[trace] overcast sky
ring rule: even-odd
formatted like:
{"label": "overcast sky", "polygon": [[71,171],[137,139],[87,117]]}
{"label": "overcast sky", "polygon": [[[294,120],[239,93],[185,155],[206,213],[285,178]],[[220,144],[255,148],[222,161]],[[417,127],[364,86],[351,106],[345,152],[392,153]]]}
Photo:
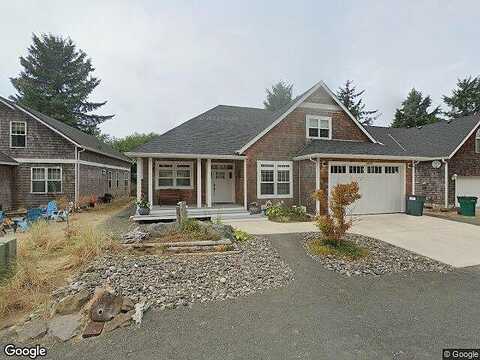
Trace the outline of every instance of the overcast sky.
{"label": "overcast sky", "polygon": [[0,95],[9,96],[15,92],[8,79],[20,72],[19,57],[25,54],[33,33],[52,33],[71,37],[91,58],[96,70],[94,74],[102,80],[92,99],[109,101],[101,112],[117,115],[102,126],[104,132],[120,137],[133,132],[162,132],[218,104],[262,107],[266,88],[281,79],[294,83],[294,93],[299,94],[322,78],[333,90],[349,78],[366,91],[365,100],[369,108],[378,109],[383,113],[376,125],[390,124],[395,110],[413,86],[431,96],[436,104],[441,103],[441,94],[449,94],[459,76],[479,75],[480,1],[400,1],[396,7],[392,1],[237,1],[121,1],[18,0],[0,2],[1,23]]}

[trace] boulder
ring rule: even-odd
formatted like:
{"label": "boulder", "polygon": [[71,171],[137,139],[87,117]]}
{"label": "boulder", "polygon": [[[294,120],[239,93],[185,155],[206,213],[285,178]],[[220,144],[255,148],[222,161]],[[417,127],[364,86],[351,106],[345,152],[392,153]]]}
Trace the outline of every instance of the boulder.
{"label": "boulder", "polygon": [[169,223],[154,223],[147,226],[146,225],[146,230],[149,234],[150,232],[151,237],[160,237],[165,235],[173,231],[177,231],[180,230],[180,225],[176,222],[171,222]]}
{"label": "boulder", "polygon": [[87,289],[83,289],[77,293],[66,297],[60,300],[57,304],[55,308],[55,313],[62,315],[73,314],[71,313],[77,312],[87,303],[90,297],[90,293]]}
{"label": "boulder", "polygon": [[25,342],[31,340],[37,339],[43,336],[47,333],[47,323],[43,320],[39,319],[35,319],[24,324],[24,326],[17,330],[18,338],[20,342]]}
{"label": "boulder", "polygon": [[116,315],[121,311],[122,306],[123,302],[123,298],[110,292],[106,291],[92,304],[90,311],[90,319],[94,321],[104,322],[109,321]]}
{"label": "boulder", "polygon": [[105,327],[104,330],[105,332],[109,332],[121,327],[127,326],[130,323],[135,312],[136,311],[132,310],[126,313],[121,313],[117,315],[110,321],[105,323]]}
{"label": "boulder", "polygon": [[214,231],[215,231],[220,235],[222,239],[226,238],[232,240],[234,239],[234,230],[232,226],[224,224],[217,224],[215,223],[211,225]]}
{"label": "boulder", "polygon": [[78,314],[71,314],[69,315],[64,315],[55,317],[49,321],[48,326],[50,335],[64,342],[70,339],[75,336],[80,327],[81,323],[81,316]]}

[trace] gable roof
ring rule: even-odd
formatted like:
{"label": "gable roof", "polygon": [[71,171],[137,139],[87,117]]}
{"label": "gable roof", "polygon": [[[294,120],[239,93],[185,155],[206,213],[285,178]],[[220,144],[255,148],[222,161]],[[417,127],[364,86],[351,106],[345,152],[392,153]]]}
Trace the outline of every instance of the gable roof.
{"label": "gable roof", "polygon": [[375,144],[363,142],[334,140],[314,140],[310,142],[297,154],[296,159],[308,158],[313,156],[326,155],[366,155],[366,157],[387,157],[428,159],[451,158],[480,125],[480,115],[474,115],[449,121],[442,121],[417,128],[393,128],[370,126],[366,128],[370,131],[380,143]]}
{"label": "gable roof", "polygon": [[5,154],[1,152],[0,153],[0,165],[18,165],[18,163],[12,158]]}
{"label": "gable roof", "polygon": [[111,157],[119,159],[124,161],[131,162],[129,158],[114,149],[110,146],[101,141],[96,137],[85,133],[64,123],[23,105],[12,102],[0,96],[0,101],[11,108],[11,109],[21,111],[31,118],[37,120],[75,145],[79,147]]}

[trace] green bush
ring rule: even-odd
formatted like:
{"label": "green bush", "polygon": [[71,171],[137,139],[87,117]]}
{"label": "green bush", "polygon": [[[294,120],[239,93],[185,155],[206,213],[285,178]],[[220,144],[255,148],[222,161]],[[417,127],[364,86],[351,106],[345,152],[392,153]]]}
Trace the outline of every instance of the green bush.
{"label": "green bush", "polygon": [[244,231],[239,229],[235,229],[234,232],[234,236],[235,240],[240,241],[240,242],[252,240],[254,237],[254,236]]}
{"label": "green bush", "polygon": [[271,204],[267,205],[266,214],[270,221],[271,220],[280,222],[299,221],[307,221],[309,218],[304,207],[298,206],[290,206],[292,207],[287,206],[282,202],[277,202],[279,203]]}

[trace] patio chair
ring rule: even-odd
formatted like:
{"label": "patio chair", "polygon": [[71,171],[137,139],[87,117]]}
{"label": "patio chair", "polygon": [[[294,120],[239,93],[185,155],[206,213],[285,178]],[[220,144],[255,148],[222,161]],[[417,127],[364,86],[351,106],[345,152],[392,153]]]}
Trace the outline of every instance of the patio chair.
{"label": "patio chair", "polygon": [[57,203],[54,201],[50,201],[47,206],[45,215],[47,220],[64,221],[66,221],[66,217],[68,216],[68,212],[65,210],[60,211],[57,206]]}
{"label": "patio chair", "polygon": [[28,230],[29,226],[40,219],[45,218],[44,212],[42,208],[30,208],[32,209],[27,209],[27,213],[25,217],[20,219],[16,219],[14,220],[17,226],[23,231],[24,231]]}

